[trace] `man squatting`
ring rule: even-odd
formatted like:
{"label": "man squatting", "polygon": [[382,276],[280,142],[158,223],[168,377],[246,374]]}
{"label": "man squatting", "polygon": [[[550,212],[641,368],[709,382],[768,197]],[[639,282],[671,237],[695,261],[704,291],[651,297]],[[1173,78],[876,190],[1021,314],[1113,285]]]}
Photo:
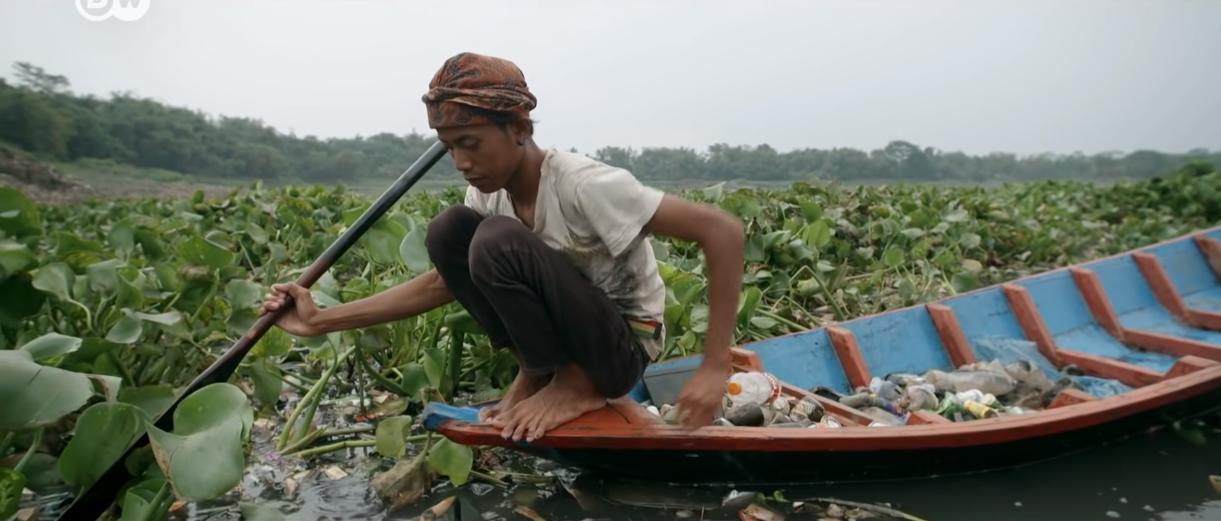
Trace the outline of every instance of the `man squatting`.
{"label": "man squatting", "polygon": [[433,78],[423,99],[430,124],[469,184],[463,204],[448,207],[427,225],[426,247],[434,269],[379,294],[323,310],[317,309],[307,289],[292,283],[273,285],[259,314],[279,309],[290,294],[295,304],[277,320],[277,326],[294,335],[309,337],[409,318],[457,300],[485,330],[493,347],[511,349],[520,370],[499,404],[480,409],[479,420],[501,429],[505,439],[535,441],[549,431],[626,395],[661,352],[665,338],[661,326],[666,292],[648,237],[651,233],[699,243],[707,263],[709,316],[701,363],[674,403],[680,425],[691,428],[710,424],[722,400],[724,382],[731,373],[729,353],[741,284],[745,228],[735,217],[713,206],[692,203],[644,185],[629,172],[575,153],[540,148],[535,142],[530,111],[538,105],[520,69],[509,60],[463,52],[447,60]]}

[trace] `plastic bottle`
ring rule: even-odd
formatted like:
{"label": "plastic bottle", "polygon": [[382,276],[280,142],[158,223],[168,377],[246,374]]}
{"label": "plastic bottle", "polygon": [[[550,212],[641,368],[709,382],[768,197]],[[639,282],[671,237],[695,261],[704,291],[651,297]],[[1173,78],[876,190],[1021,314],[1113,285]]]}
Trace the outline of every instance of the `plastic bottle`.
{"label": "plastic bottle", "polygon": [[726,385],[726,394],[735,407],[745,405],[766,405],[779,397],[781,388],[778,380],[770,373],[753,372],[735,373],[729,378]]}
{"label": "plastic bottle", "polygon": [[911,410],[931,410],[936,408],[939,402],[936,396],[934,386],[930,384],[909,385],[905,390],[902,402],[904,408]]}
{"label": "plastic bottle", "polygon": [[986,370],[945,372],[938,370],[930,370],[925,376],[926,381],[934,385],[937,390],[960,392],[975,390],[995,396],[1004,396],[1014,390],[1016,383],[1007,373]]}
{"label": "plastic bottle", "polygon": [[876,376],[872,378],[869,387],[869,391],[888,401],[894,401],[899,399],[902,394],[902,389],[895,383],[888,380],[884,380]]}

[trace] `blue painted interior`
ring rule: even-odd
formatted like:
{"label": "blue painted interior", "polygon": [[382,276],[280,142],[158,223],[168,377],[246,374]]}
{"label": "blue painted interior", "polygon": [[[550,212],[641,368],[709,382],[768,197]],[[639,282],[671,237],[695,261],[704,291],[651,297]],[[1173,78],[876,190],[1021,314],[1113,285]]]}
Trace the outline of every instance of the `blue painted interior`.
{"label": "blue painted interior", "polygon": [[881,377],[894,373],[909,373],[922,374],[931,369],[950,370],[952,366],[926,308],[922,306],[863,318],[840,324],[845,329],[853,333],[863,360],[871,375]]}
{"label": "blue painted interior", "polygon": [[[1066,269],[1016,282],[1026,288],[1050,334],[1060,348],[1121,361],[1160,372],[1168,371],[1177,358],[1157,353],[1138,352],[1120,343],[1098,325],[1090,313],[1070,274]],[[1086,268],[1093,268],[1095,264],[1088,264]]]}
{"label": "blue painted interior", "polygon": [[1208,311],[1221,311],[1221,286],[1206,259],[1192,239],[1186,238],[1148,249],[1147,252],[1157,257],[1187,307],[1194,309]]}
{"label": "blue painted interior", "polygon": [[1135,262],[1129,255],[1103,261],[1090,266],[1097,276],[1110,302],[1122,325],[1127,328],[1169,335],[1214,344],[1221,350],[1221,333],[1189,327],[1179,322],[1159,304]]}
{"label": "blue painted interior", "polygon": [[[702,355],[697,355],[689,358],[676,359],[655,363],[646,368],[645,373],[646,376],[652,373],[673,369],[686,368],[695,368],[702,360]],[[650,396],[643,382],[643,377],[632,389],[628,394],[631,399],[637,402],[642,402],[649,400]]]}
{"label": "blue painted interior", "polygon": [[965,338],[970,343],[972,351],[978,361],[985,362],[989,361],[980,347],[980,342],[986,339],[997,338],[1012,340],[1027,340],[1002,290],[998,286],[981,291],[948,299],[942,303],[953,311]]}
{"label": "blue painted interior", "polygon": [[769,339],[743,347],[757,353],[765,369],[780,380],[805,389],[821,386],[840,392],[847,392],[851,389],[825,329],[819,329],[788,336]]}

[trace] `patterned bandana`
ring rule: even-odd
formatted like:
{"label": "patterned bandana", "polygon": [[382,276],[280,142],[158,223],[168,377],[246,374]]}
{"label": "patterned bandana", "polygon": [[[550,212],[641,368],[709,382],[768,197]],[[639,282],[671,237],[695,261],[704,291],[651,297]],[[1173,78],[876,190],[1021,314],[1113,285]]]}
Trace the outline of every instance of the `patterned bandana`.
{"label": "patterned bandana", "polygon": [[461,53],[448,59],[434,76],[429,85],[430,89],[422,98],[427,108],[430,128],[477,125],[491,123],[486,117],[471,110],[471,107],[491,111],[515,113],[526,117],[537,104],[535,96],[529,91],[522,71],[512,61],[471,53]]}

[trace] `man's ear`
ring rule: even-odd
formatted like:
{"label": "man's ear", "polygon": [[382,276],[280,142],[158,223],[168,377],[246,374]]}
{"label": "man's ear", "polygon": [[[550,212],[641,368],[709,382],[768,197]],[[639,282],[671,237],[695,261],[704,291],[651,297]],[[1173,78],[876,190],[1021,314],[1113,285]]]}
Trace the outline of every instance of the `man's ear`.
{"label": "man's ear", "polygon": [[523,117],[515,120],[512,125],[514,132],[513,137],[515,141],[522,142],[531,137],[532,137],[532,124],[528,117]]}

